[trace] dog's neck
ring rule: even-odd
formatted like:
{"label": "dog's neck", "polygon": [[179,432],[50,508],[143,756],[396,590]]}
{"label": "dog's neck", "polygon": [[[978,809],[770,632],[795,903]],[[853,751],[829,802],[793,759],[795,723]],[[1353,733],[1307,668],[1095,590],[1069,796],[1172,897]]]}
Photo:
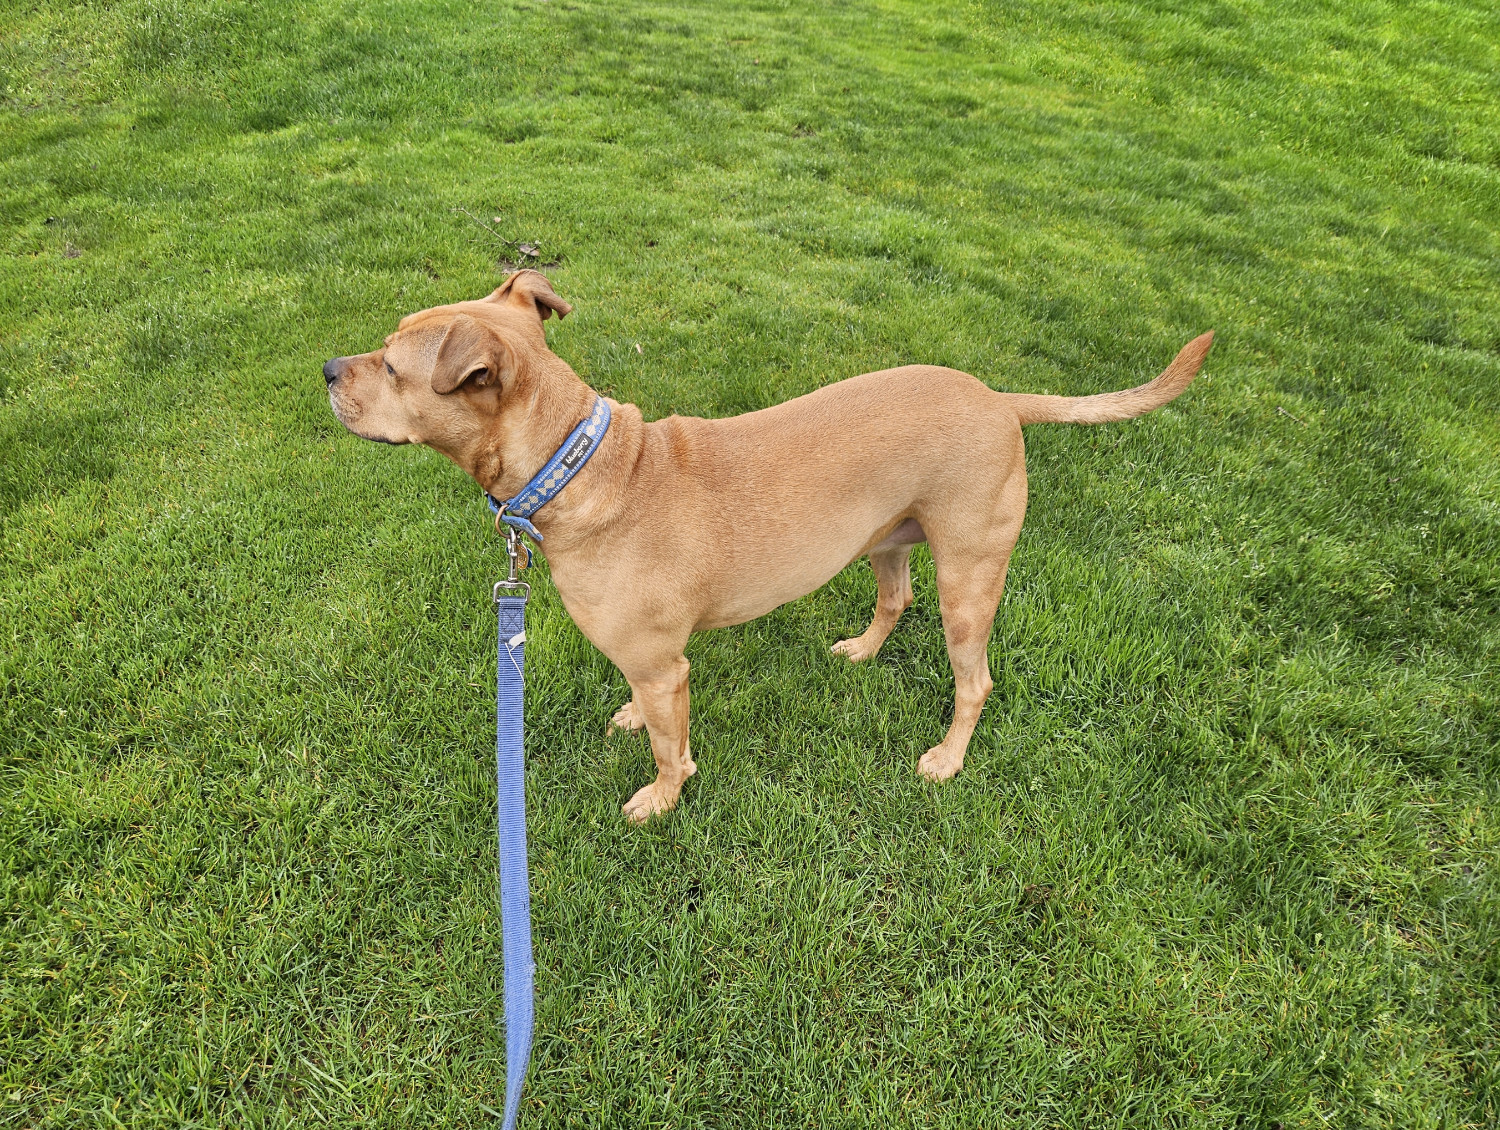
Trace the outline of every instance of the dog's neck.
{"label": "dog's neck", "polygon": [[510,390],[477,452],[475,466],[465,468],[495,499],[507,499],[521,490],[565,441],[574,427],[591,413],[597,394],[564,362],[553,355],[532,359],[522,379]]}
{"label": "dog's neck", "polygon": [[[473,478],[492,497],[501,501],[516,495],[560,448],[576,425],[590,415],[598,395],[561,359],[551,355],[533,359],[521,380],[503,396],[491,425],[463,450],[439,450]],[[618,482],[629,467],[621,462],[624,451],[638,444],[639,411],[628,405],[626,412],[617,411],[598,450],[573,481],[533,517],[544,537],[583,518],[591,526],[616,508],[616,491],[598,489],[602,484]]]}

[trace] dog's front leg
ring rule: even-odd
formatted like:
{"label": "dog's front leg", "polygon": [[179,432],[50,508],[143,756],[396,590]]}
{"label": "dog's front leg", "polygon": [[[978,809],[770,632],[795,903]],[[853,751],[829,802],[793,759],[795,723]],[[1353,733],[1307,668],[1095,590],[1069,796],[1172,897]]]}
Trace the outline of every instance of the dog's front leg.
{"label": "dog's front leg", "polygon": [[655,670],[630,670],[625,672],[632,689],[634,711],[645,723],[658,773],[656,780],[637,791],[622,808],[626,818],[633,823],[641,823],[653,816],[675,808],[685,781],[697,771],[689,750],[689,664],[685,656],[679,655],[662,668]]}

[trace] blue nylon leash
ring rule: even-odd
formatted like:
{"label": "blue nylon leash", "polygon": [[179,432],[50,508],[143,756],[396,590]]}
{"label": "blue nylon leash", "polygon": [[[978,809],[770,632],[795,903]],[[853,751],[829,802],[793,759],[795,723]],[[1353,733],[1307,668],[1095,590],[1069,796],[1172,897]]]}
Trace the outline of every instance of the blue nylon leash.
{"label": "blue nylon leash", "polygon": [[501,504],[486,493],[489,508],[495,513],[497,532],[504,523],[509,564],[508,580],[496,582],[493,589],[498,631],[497,662],[496,735],[498,870],[501,902],[507,1073],[503,1130],[514,1130],[531,1049],[534,1020],[534,964],[532,951],[524,786],[524,680],[525,612],[530,586],[516,578],[521,550],[530,564],[530,551],[519,538],[522,530],[540,542],[542,536],[528,519],[567,485],[598,448],[609,426],[611,411],[605,399],[597,398],[591,415],[574,428],[555,454],[518,494]]}
{"label": "blue nylon leash", "polygon": [[523,691],[525,610],[529,591],[524,582],[515,582],[515,564],[511,566],[511,581],[495,585],[498,630],[497,681],[497,802],[498,862],[503,942],[507,1080],[503,1127],[508,1130],[515,1128],[533,1035],[533,957],[532,953],[525,814],[523,742]]}

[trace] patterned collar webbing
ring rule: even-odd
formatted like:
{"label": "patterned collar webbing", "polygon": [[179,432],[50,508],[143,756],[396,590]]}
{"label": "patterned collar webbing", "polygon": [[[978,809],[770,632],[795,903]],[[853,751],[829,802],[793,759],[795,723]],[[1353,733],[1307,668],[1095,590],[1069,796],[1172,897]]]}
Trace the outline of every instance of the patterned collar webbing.
{"label": "patterned collar webbing", "polygon": [[562,490],[596,451],[609,427],[612,412],[607,401],[600,396],[595,402],[591,415],[576,426],[556,452],[536,475],[512,498],[501,504],[486,494],[491,511],[499,513],[500,521],[525,532],[538,541],[543,537],[528,519]]}

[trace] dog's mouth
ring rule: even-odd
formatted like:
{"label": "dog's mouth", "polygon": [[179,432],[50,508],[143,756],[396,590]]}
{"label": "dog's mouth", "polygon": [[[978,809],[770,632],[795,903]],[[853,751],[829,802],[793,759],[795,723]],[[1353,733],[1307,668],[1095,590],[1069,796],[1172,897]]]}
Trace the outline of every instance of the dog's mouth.
{"label": "dog's mouth", "polygon": [[364,440],[395,446],[405,445],[411,441],[404,439],[393,439],[385,436],[368,434],[360,430],[356,425],[357,415],[349,413],[341,403],[335,388],[329,388],[330,406],[336,418],[350,433]]}
{"label": "dog's mouth", "polygon": [[328,392],[330,407],[337,420],[356,435],[360,434],[354,429],[352,418],[341,403],[336,389],[330,385]]}

